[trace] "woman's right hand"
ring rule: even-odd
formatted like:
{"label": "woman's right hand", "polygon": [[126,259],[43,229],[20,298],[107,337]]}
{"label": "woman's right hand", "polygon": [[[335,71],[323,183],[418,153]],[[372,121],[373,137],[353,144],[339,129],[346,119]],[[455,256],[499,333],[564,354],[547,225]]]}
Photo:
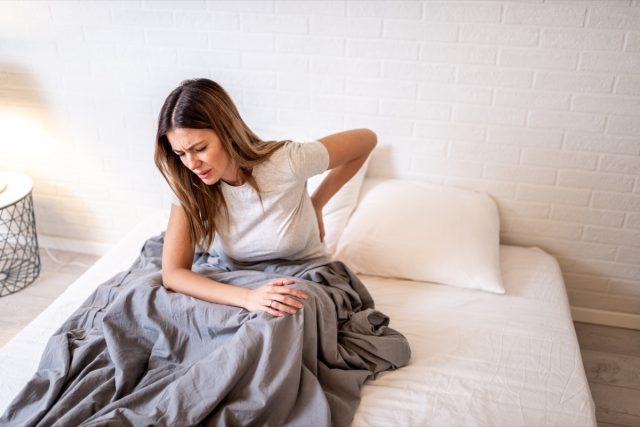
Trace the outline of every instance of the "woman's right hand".
{"label": "woman's right hand", "polygon": [[297,297],[305,300],[308,296],[301,291],[288,287],[296,282],[291,279],[282,278],[273,280],[264,285],[249,291],[244,308],[250,311],[256,311],[261,310],[276,316],[282,316],[286,313],[293,314],[303,307],[302,302],[291,297]]}

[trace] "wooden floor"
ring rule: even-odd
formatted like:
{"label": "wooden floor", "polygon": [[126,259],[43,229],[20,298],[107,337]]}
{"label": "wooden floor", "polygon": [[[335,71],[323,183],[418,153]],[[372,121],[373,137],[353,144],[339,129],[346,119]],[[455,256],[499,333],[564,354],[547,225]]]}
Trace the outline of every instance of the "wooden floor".
{"label": "wooden floor", "polygon": [[40,248],[41,272],[37,280],[25,288],[13,294],[0,297],[0,349],[15,335],[40,313],[78,277],[99,259],[99,256],[55,250]]}
{"label": "wooden floor", "polygon": [[640,427],[640,331],[584,323],[574,322],[577,335],[580,345],[583,362],[596,408],[596,414],[599,427],[618,426],[629,426]]}
{"label": "wooden floor", "polygon": [[[596,414],[599,427],[626,426],[640,427],[640,331],[574,322],[581,350],[585,370],[597,409]],[[41,312],[78,277],[100,257],[91,255],[51,250],[49,255],[46,250],[41,249],[42,270],[39,279],[28,287],[14,294],[0,298],[0,348]]]}

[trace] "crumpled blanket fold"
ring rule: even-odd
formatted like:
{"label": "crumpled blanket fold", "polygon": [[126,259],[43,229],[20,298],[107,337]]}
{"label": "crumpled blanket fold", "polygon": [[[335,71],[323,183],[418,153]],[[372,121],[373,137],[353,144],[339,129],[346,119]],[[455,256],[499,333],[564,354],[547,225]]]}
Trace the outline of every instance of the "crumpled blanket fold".
{"label": "crumpled blanket fold", "polygon": [[389,318],[375,309],[373,300],[361,281],[341,262],[323,259],[298,262],[279,260],[249,264],[239,263],[224,257],[205,253],[195,253],[193,270],[217,281],[255,289],[273,278],[291,277],[297,282],[293,285],[308,295],[304,307],[295,314],[278,318],[263,312],[250,312],[241,308],[211,303],[165,289],[161,281],[161,257],[164,232],[147,240],[134,264],[98,287],[49,340],[37,371],[0,418],[2,426],[349,426],[359,403],[361,386],[378,373],[404,366],[410,359],[410,347],[404,336],[389,327]]}

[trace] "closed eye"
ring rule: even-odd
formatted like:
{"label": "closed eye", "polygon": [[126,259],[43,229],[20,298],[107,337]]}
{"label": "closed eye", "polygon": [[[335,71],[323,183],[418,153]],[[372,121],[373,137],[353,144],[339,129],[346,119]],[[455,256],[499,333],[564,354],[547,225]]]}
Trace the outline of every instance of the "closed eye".
{"label": "closed eye", "polygon": [[[202,152],[206,150],[207,146],[206,144],[205,146],[195,149],[194,151],[198,152]],[[175,154],[180,157],[183,157],[185,153],[184,152],[180,152],[174,151],[174,155]]]}

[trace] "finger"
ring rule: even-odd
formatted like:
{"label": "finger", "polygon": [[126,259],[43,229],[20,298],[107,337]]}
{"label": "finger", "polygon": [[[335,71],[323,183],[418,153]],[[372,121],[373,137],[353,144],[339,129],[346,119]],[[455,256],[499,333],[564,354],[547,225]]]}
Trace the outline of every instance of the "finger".
{"label": "finger", "polygon": [[272,300],[276,301],[271,305],[272,307],[276,306],[276,303],[281,303],[279,304],[285,305],[298,309],[303,308],[303,303],[299,301],[289,297],[285,295],[274,295]]}
{"label": "finger", "polygon": [[290,306],[279,301],[275,299],[274,298],[274,302],[271,305],[272,308],[281,312],[285,312],[289,314],[294,314],[298,309],[298,308]]}
{"label": "finger", "polygon": [[266,307],[263,310],[268,313],[276,317],[282,317],[284,314],[279,311],[272,308]]}
{"label": "finger", "polygon": [[280,278],[271,281],[270,284],[273,285],[279,286],[288,285],[295,283],[295,281],[291,279],[285,278]]}
{"label": "finger", "polygon": [[275,302],[273,299],[269,298],[270,299],[263,300],[263,311],[264,311],[272,315],[277,316],[279,317],[283,315],[283,314],[274,307]]}
{"label": "finger", "polygon": [[282,288],[274,288],[273,290],[274,294],[283,294],[290,295],[305,299],[309,297],[308,296],[302,292],[298,290],[290,288],[284,288],[280,287]]}

